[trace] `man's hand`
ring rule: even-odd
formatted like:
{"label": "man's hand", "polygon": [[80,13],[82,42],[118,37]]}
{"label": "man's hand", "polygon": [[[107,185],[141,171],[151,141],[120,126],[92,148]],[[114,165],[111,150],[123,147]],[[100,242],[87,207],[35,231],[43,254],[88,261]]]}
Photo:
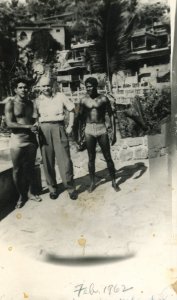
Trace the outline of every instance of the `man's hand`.
{"label": "man's hand", "polygon": [[110,134],[110,141],[112,147],[116,142],[117,141],[115,132],[113,130]]}
{"label": "man's hand", "polygon": [[68,126],[66,129],[66,132],[69,136],[72,132],[73,127],[69,125]]}
{"label": "man's hand", "polygon": [[36,134],[37,132],[38,134],[39,129],[37,124],[33,124],[35,125],[32,125],[30,129],[31,129],[32,132]]}

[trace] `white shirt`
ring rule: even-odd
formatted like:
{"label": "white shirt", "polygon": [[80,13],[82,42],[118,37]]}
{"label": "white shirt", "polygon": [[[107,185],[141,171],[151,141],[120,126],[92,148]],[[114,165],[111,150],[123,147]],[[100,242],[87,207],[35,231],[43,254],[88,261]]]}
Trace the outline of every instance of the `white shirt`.
{"label": "white shirt", "polygon": [[62,93],[57,93],[56,95],[49,97],[44,96],[46,95],[40,95],[36,100],[36,108],[39,115],[39,122],[62,121],[64,120],[64,111],[65,107],[68,111],[72,111],[75,107],[74,103],[70,100]]}

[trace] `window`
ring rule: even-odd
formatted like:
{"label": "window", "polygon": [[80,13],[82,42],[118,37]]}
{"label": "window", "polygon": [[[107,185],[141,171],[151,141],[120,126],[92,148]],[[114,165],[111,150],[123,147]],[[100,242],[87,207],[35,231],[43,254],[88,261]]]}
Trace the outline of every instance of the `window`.
{"label": "window", "polygon": [[22,31],[19,36],[19,37],[21,41],[27,39],[27,35],[26,32]]}

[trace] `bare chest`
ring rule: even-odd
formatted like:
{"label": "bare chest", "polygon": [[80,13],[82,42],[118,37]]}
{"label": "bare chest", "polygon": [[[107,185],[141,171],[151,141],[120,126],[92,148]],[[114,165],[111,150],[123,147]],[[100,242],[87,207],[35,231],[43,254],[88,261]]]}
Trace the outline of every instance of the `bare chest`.
{"label": "bare chest", "polygon": [[95,108],[99,108],[103,106],[104,106],[105,103],[103,99],[102,98],[98,98],[92,99],[93,98],[88,98],[86,99],[85,99],[84,103],[85,107],[90,109]]}
{"label": "bare chest", "polygon": [[27,103],[23,103],[14,101],[14,116],[17,118],[27,118],[25,117],[29,118],[30,117],[31,119],[33,112],[33,106],[31,102]]}

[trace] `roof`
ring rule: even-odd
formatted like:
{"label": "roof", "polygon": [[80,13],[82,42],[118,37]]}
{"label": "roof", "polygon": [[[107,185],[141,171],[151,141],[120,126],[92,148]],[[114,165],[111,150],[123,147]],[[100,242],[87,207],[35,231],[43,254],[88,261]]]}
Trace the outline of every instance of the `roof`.
{"label": "roof", "polygon": [[61,24],[50,24],[52,25],[35,26],[37,25],[33,26],[24,26],[16,27],[16,30],[35,30],[46,29],[50,30],[52,28],[58,28],[65,27],[65,25]]}
{"label": "roof", "polygon": [[84,69],[86,68],[83,66],[78,66],[76,67],[69,67],[62,69],[58,70],[58,73],[62,72],[66,72],[76,70],[74,71]]}
{"label": "roof", "polygon": [[93,42],[86,42],[82,43],[78,43],[75,45],[71,45],[71,49],[77,49],[91,46],[94,46],[96,44]]}
{"label": "roof", "polygon": [[67,25],[62,23],[58,20],[52,20],[54,21],[50,20],[43,20],[45,21],[38,20],[40,21],[36,21],[35,24],[41,26],[39,25],[43,25],[47,24],[45,25],[56,26],[61,26],[66,27]]}
{"label": "roof", "polygon": [[132,37],[136,37],[145,35],[146,34],[156,35],[157,36],[167,34],[167,30],[166,29],[162,23],[158,23],[158,25],[152,26],[147,28],[143,28],[136,30],[135,31],[132,35]]}
{"label": "roof", "polygon": [[150,50],[142,50],[134,52],[131,52],[129,57],[128,57],[127,61],[133,61],[131,62],[147,58],[158,57],[160,57],[166,55],[170,55],[170,48],[168,47],[164,47],[166,48],[161,48]]}
{"label": "roof", "polygon": [[146,29],[144,28],[140,30],[136,30],[132,35],[132,37],[143,36],[145,35],[146,31]]}
{"label": "roof", "polygon": [[22,26],[20,27],[16,27],[16,30],[27,30],[42,29],[50,29],[50,27],[48,26],[40,26],[42,27],[38,26]]}
{"label": "roof", "polygon": [[67,12],[62,14],[56,15],[55,15],[41,19],[41,21],[46,20],[50,20],[51,19],[64,17],[74,15],[74,12]]}

